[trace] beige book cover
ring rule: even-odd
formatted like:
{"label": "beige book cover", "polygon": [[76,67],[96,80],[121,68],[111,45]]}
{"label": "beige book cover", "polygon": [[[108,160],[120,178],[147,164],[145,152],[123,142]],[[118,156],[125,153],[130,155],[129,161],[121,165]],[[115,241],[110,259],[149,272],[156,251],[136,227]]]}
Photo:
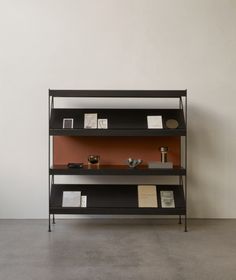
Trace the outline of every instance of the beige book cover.
{"label": "beige book cover", "polygon": [[138,185],[138,204],[140,208],[156,208],[158,207],[157,198],[156,185]]}

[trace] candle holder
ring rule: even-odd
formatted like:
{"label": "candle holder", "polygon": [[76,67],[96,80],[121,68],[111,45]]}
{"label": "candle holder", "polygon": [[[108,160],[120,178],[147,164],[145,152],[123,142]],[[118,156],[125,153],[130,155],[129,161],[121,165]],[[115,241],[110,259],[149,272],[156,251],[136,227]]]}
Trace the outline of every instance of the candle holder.
{"label": "candle holder", "polygon": [[161,146],[163,147],[159,147],[159,150],[161,154],[161,161],[162,163],[166,163],[168,160],[168,147],[166,146]]}
{"label": "candle holder", "polygon": [[100,162],[100,156],[98,155],[89,155],[88,158],[88,166],[89,170],[92,166],[93,165],[94,165],[98,168],[99,168]]}

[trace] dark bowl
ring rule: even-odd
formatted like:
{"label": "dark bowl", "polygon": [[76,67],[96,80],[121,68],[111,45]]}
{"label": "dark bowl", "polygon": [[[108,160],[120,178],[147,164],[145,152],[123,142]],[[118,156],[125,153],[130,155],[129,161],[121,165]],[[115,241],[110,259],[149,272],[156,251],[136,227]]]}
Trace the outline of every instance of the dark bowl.
{"label": "dark bowl", "polygon": [[88,158],[88,162],[92,164],[97,164],[99,162],[100,158],[100,156],[96,155],[89,155]]}

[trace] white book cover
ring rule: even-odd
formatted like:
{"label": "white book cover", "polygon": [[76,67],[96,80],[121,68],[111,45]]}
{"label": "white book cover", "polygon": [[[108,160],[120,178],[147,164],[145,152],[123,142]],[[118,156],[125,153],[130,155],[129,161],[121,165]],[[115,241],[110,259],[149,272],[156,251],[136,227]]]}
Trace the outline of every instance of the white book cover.
{"label": "white book cover", "polygon": [[83,195],[81,197],[81,207],[87,207],[87,196]]}
{"label": "white book cover", "polygon": [[108,129],[108,119],[98,119],[98,129]]}
{"label": "white book cover", "polygon": [[175,208],[174,194],[173,191],[160,191],[161,201],[162,208]]}
{"label": "white book cover", "polygon": [[161,129],[163,128],[162,117],[163,116],[158,115],[156,116],[147,116],[147,119],[148,129]]}
{"label": "white book cover", "polygon": [[88,114],[84,114],[84,128],[87,129],[96,129],[97,127],[97,113],[86,113]]}
{"label": "white book cover", "polygon": [[64,190],[63,195],[62,207],[80,207],[81,205],[81,191],[65,191]]}

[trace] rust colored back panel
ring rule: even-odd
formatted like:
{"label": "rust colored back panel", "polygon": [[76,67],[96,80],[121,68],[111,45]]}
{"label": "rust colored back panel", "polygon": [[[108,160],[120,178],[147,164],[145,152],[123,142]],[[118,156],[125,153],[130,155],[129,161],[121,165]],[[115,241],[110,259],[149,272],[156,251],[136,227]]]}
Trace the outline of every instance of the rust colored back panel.
{"label": "rust colored back panel", "polygon": [[148,161],[160,161],[160,157],[159,146],[169,146],[168,161],[172,161],[174,165],[179,165],[180,153],[179,147],[180,145],[180,137],[108,137],[84,137],[62,136],[53,136],[54,150],[54,164],[66,164],[69,162],[82,162],[86,165],[88,155],[101,155],[101,164],[124,164],[129,157],[134,158],[141,158],[146,165]]}

